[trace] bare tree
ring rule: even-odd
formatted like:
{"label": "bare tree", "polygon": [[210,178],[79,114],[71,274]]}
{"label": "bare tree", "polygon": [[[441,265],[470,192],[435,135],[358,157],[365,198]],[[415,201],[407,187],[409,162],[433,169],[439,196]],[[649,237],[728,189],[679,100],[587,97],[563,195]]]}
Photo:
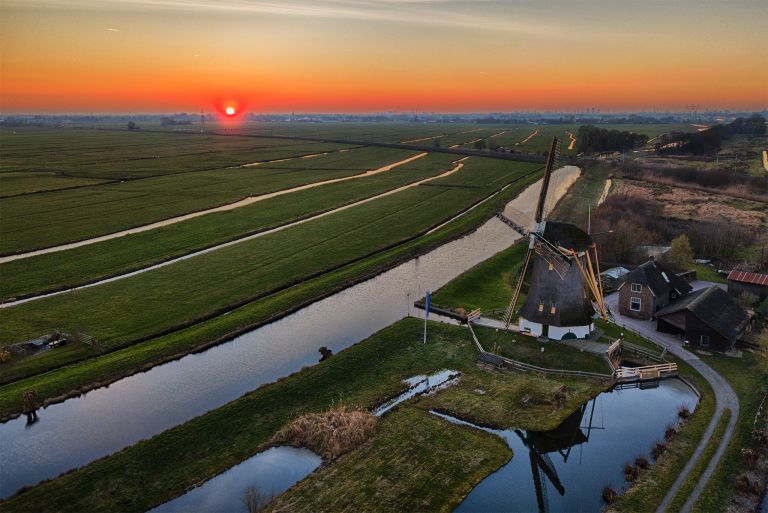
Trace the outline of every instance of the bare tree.
{"label": "bare tree", "polygon": [[258,513],[264,510],[265,507],[274,500],[275,496],[274,490],[267,494],[263,494],[260,489],[255,485],[247,487],[242,498],[242,502],[245,509],[246,513]]}

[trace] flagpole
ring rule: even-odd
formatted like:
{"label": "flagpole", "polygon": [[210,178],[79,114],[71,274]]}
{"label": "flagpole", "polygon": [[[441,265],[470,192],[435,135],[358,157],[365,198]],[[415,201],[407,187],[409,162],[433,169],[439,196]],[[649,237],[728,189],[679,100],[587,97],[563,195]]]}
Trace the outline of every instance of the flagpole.
{"label": "flagpole", "polygon": [[429,313],[430,303],[430,291],[428,290],[427,289],[426,296],[425,311],[424,326],[423,343],[426,344],[427,336],[427,321]]}

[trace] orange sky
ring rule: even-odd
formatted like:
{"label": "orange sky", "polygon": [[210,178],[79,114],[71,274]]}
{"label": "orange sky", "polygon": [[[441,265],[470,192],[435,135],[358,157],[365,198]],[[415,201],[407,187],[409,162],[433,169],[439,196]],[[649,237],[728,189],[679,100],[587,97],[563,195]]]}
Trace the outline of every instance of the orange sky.
{"label": "orange sky", "polygon": [[681,109],[690,103],[712,108],[761,109],[768,107],[768,54],[763,23],[768,17],[768,2],[761,0],[718,2],[710,0],[623,2],[612,0],[552,0],[545,2],[474,0],[98,0],[6,0],[0,7],[0,110],[4,112],[162,112],[211,110],[225,99],[234,99],[253,112],[303,112],[412,110],[427,111],[507,111],[521,109]]}

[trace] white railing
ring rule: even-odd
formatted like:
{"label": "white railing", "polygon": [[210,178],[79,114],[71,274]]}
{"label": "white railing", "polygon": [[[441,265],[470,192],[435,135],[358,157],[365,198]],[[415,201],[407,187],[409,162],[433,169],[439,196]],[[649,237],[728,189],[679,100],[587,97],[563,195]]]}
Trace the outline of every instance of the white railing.
{"label": "white railing", "polygon": [[677,373],[677,363],[666,363],[657,365],[629,368],[624,367],[616,370],[613,377],[618,381],[659,379],[668,375]]}

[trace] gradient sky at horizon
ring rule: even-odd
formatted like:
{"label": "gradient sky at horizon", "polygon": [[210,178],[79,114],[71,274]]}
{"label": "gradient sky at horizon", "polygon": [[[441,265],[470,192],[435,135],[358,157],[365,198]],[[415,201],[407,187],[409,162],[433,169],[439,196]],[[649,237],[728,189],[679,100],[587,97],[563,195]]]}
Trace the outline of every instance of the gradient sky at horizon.
{"label": "gradient sky at horizon", "polygon": [[254,112],[365,112],[399,110],[468,112],[526,110],[577,110],[594,107],[604,110],[684,109],[687,105],[752,111],[768,107],[768,46],[765,32],[768,4],[765,0],[645,0],[552,0],[545,2],[510,0],[74,0],[3,0],[0,10],[0,112],[161,112],[211,110],[228,100]]}

